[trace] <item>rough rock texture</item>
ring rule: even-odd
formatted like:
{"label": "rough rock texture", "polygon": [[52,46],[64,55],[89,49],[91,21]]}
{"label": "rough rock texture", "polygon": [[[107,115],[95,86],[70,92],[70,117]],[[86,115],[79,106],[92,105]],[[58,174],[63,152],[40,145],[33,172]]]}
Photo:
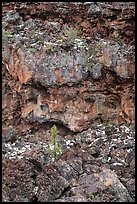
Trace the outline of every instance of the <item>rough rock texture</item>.
{"label": "rough rock texture", "polygon": [[33,197],[33,195],[35,195],[33,191],[35,187],[35,184],[33,178],[33,165],[27,161],[24,160],[24,161],[16,159],[11,159],[13,160],[4,160],[3,163],[3,181],[2,179],[3,185],[2,184],[3,194],[3,201],[12,202],[29,202],[31,197]]}
{"label": "rough rock texture", "polygon": [[[67,134],[62,137],[60,132],[59,137],[59,141],[62,146],[62,153],[54,163],[48,150],[48,146],[49,142],[42,136],[44,135],[48,136],[48,132],[42,133],[40,127],[38,131],[40,137],[37,137],[37,133],[24,136],[18,136],[18,140],[14,141],[4,140],[3,145],[3,201],[23,201],[32,202],[36,201],[41,202],[80,202],[84,201],[93,202],[132,202],[135,198],[135,178],[134,180],[135,172],[135,134],[134,130],[124,125],[118,125],[96,124],[87,130],[74,136],[74,135]],[[4,139],[8,136],[5,129],[3,136]]]}
{"label": "rough rock texture", "polygon": [[[2,2],[2,9],[2,103],[2,120],[3,124],[2,137],[3,175],[3,201],[26,202],[51,202],[85,202],[101,202],[130,202],[135,200],[135,152],[134,137],[135,107],[135,2],[129,2],[31,2]],[[57,161],[53,162],[49,150],[51,140],[50,129],[55,123],[59,131],[59,142],[62,148],[62,153]]]}
{"label": "rough rock texture", "polygon": [[[76,132],[87,128],[92,121],[99,117],[103,118],[103,120],[110,120],[119,123],[123,122],[134,123],[134,81],[135,65],[134,46],[133,42],[126,42],[120,33],[117,37],[110,36],[106,39],[99,35],[99,30],[104,28],[104,24],[108,24],[108,28],[117,31],[114,25],[117,24],[122,27],[122,32],[124,32],[124,25],[129,26],[129,20],[134,23],[134,7],[132,1],[129,9],[124,4],[121,11],[121,4],[114,9],[115,4],[108,4],[109,16],[104,13],[101,14],[102,3],[87,5],[68,4],[65,8],[69,11],[71,6],[71,14],[75,9],[78,13],[81,7],[86,10],[88,9],[87,16],[83,17],[79,12],[78,26],[74,26],[65,23],[61,16],[59,18],[59,4],[24,4],[26,3],[17,4],[16,9],[7,9],[5,3],[3,9],[3,63],[11,75],[19,81],[20,85],[16,91],[22,98],[21,113],[22,117],[34,122],[39,122],[54,121],[62,123],[70,129]],[[85,32],[93,29],[93,21],[96,26],[98,34],[96,37],[90,36],[84,36]],[[43,14],[43,10],[48,13],[49,9],[55,9],[56,18],[52,20],[52,14]],[[12,96],[5,95],[4,106],[10,100],[12,104]],[[96,22],[99,14],[100,19],[106,22]],[[79,27],[83,28],[81,33],[77,31]],[[133,24],[130,28],[134,31]],[[26,19],[24,16],[31,15]],[[34,11],[30,10],[32,5]],[[34,84],[41,88],[34,87]],[[91,17],[91,11],[94,12]],[[95,11],[92,7],[96,7]],[[35,18],[33,15],[35,10]],[[26,7],[25,13],[23,13]]]}

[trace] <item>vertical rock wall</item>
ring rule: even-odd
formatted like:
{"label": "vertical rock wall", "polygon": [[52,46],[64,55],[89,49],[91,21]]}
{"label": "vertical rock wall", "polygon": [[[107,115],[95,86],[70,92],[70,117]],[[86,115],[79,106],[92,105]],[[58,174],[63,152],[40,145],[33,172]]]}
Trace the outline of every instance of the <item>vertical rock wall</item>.
{"label": "vertical rock wall", "polygon": [[[13,93],[9,95],[4,91],[3,104],[3,116],[6,117],[5,111],[9,108],[8,104],[21,104],[18,110],[21,120],[27,119],[29,121],[38,122],[42,123],[47,121],[61,123],[73,131],[81,131],[89,126],[94,120],[99,119],[116,123],[124,123],[122,122],[134,123],[134,88],[135,68],[134,45],[134,3],[106,3],[104,8],[104,3],[89,3],[88,2],[79,4],[71,3],[43,3],[3,3],[3,62],[4,65],[3,72],[7,70],[12,77],[12,80],[16,80],[17,89],[14,91],[21,96],[21,101],[17,98],[13,98]],[[4,78],[3,83],[9,83],[13,92],[14,88],[11,83]]]}

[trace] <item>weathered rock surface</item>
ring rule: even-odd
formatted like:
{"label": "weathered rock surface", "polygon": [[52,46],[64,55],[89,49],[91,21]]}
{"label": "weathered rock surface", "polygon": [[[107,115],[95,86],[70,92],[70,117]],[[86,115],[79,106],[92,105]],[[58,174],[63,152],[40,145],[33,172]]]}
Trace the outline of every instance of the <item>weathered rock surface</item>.
{"label": "weathered rock surface", "polygon": [[3,202],[29,202],[31,198],[35,195],[33,191],[35,187],[35,184],[33,178],[33,165],[29,163],[30,162],[24,160],[24,161],[16,159],[9,160],[9,159],[3,161],[3,181],[2,179],[3,184],[2,189],[3,187]]}
{"label": "weathered rock surface", "polygon": [[[40,2],[2,2],[2,59],[3,63],[2,72],[2,120],[3,124],[2,137],[3,176],[2,185],[2,202],[118,202],[130,202],[135,201],[135,132],[134,128],[135,116],[135,47],[134,43],[135,25],[135,2],[83,2]],[[61,153],[54,163],[49,150],[51,140],[50,129],[55,123],[59,131],[58,136],[58,141],[61,146]]]}
{"label": "weathered rock surface", "polygon": [[[34,122],[47,122],[45,121],[62,123],[70,129],[76,132],[87,128],[92,121],[100,117],[104,120],[110,120],[119,123],[123,122],[134,123],[134,78],[135,68],[134,43],[125,44],[126,42],[111,36],[112,38],[106,39],[99,37],[93,38],[89,40],[88,37],[84,37],[84,28],[82,35],[78,32],[77,27],[68,26],[61,21],[61,17],[57,20],[53,21],[50,14],[47,20],[43,20],[45,14],[42,18],[29,18],[24,20],[22,13],[26,7],[25,15],[32,15],[30,11],[31,5],[22,3],[19,7],[13,10],[9,10],[4,14],[5,6],[3,13],[3,62],[11,75],[15,78],[19,80],[20,85],[16,91],[22,95],[22,107],[20,111],[22,117]],[[114,5],[108,4],[107,8],[111,13],[109,17],[102,13],[102,18],[109,18],[111,22],[108,26],[116,21],[123,25],[130,19],[133,21],[134,5],[131,3],[130,8],[133,12],[129,12],[125,4],[124,11],[121,8],[122,4],[117,5],[118,15],[114,21],[115,10],[113,9]],[[88,24],[92,27],[92,20],[95,20],[100,13],[104,4],[91,4],[87,15],[89,15],[93,9],[94,17],[88,17],[91,21],[86,22],[84,20],[80,25],[86,28]],[[58,17],[58,5],[49,4],[43,4],[43,9],[47,10],[56,7],[56,14]],[[4,101],[4,110],[7,102],[12,100],[12,96],[5,96]],[[36,14],[40,12],[40,4],[35,4]],[[83,10],[90,6],[84,3]],[[125,18],[124,13],[127,10],[128,17]],[[77,9],[78,5],[73,5],[73,9]],[[66,8],[69,12],[70,3]],[[92,7],[101,8],[94,10]],[[99,9],[99,13],[94,12]],[[121,15],[121,20],[117,18]],[[104,24],[99,24],[102,28]],[[32,87],[35,83],[36,88]],[[36,86],[40,86],[39,90]],[[79,12],[79,17],[82,16]]]}
{"label": "weathered rock surface", "polygon": [[[134,147],[135,143],[135,134],[134,130],[124,125],[117,126],[111,125],[96,124],[87,130],[74,136],[65,134],[63,138],[60,134],[59,137],[59,142],[62,147],[62,153],[54,163],[48,150],[50,142],[45,138],[48,137],[48,131],[43,132],[41,127],[39,130],[39,137],[37,137],[37,133],[19,137],[17,141],[4,140],[3,147],[3,201],[20,201],[63,202],[82,201],[91,202],[89,201],[104,202],[129,202],[134,201],[135,191],[135,181],[134,177],[135,173],[135,151]],[[7,137],[6,130],[4,136],[5,139]],[[18,192],[15,199],[16,189]],[[28,190],[28,194],[24,193]],[[46,135],[44,139],[43,135]]]}

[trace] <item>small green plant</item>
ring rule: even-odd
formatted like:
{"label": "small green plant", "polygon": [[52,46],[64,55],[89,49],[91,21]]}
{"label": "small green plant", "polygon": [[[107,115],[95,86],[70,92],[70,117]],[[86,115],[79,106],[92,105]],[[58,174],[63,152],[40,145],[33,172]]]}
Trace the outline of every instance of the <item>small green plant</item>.
{"label": "small green plant", "polygon": [[9,31],[5,31],[4,30],[3,35],[7,37],[11,37],[12,35],[13,34]]}
{"label": "small green plant", "polygon": [[65,37],[67,41],[74,41],[78,36],[78,32],[75,28],[71,27],[69,27],[65,29],[64,32],[64,37]]}
{"label": "small green plant", "polygon": [[53,127],[51,127],[50,132],[51,138],[51,142],[49,146],[49,152],[53,161],[55,161],[57,158],[61,153],[61,146],[58,142],[57,138],[58,134],[58,131],[56,125],[53,125]]}
{"label": "small green plant", "polygon": [[12,35],[13,34],[9,31],[3,31],[2,34],[2,44],[4,44],[8,41],[7,40],[11,39]]}
{"label": "small green plant", "polygon": [[30,50],[30,52],[35,53],[36,52],[36,48],[31,47]]}
{"label": "small green plant", "polygon": [[9,189],[8,188],[8,187],[4,182],[2,185],[2,189],[5,190]]}

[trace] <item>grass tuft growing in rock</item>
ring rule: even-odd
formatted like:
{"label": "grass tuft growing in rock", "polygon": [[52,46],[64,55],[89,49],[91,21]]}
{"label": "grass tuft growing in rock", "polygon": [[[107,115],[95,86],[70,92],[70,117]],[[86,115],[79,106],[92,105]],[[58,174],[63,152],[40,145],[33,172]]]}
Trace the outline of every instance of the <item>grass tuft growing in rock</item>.
{"label": "grass tuft growing in rock", "polygon": [[53,125],[50,130],[51,139],[51,143],[49,145],[49,153],[51,157],[52,161],[55,161],[59,155],[60,155],[62,151],[61,150],[61,146],[58,142],[58,137],[57,139],[58,133],[58,131],[56,125]]}

